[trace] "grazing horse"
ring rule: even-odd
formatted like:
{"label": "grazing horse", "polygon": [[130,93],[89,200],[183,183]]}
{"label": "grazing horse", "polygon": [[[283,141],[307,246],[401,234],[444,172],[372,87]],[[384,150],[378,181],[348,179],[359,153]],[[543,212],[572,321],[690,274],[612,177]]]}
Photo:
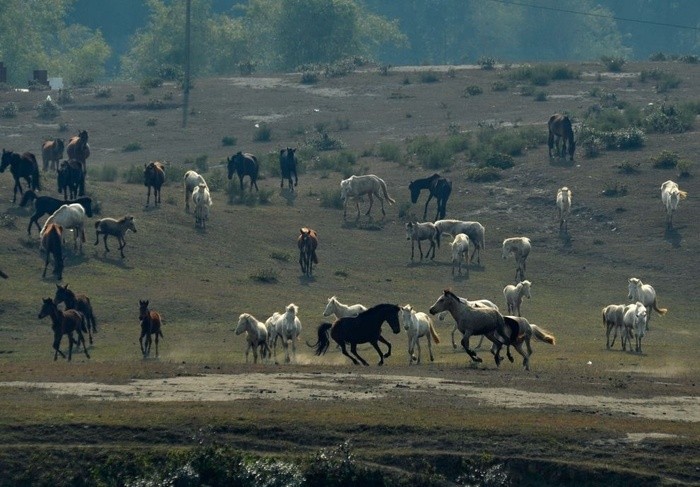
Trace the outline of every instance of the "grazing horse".
{"label": "grazing horse", "polygon": [[648,324],[650,320],[652,309],[660,315],[664,315],[668,312],[667,308],[659,308],[657,302],[656,291],[651,285],[642,283],[641,279],[635,278],[629,278],[628,283],[628,298],[634,302],[637,301],[641,301],[647,309],[647,330],[649,329]]}
{"label": "grazing horse", "polygon": [[62,161],[57,171],[57,180],[58,192],[64,194],[64,200],[74,199],[85,194],[85,173],[82,162],[73,159],[66,161]]}
{"label": "grazing horse", "polygon": [[99,236],[103,234],[103,241],[106,253],[110,251],[107,245],[107,236],[115,236],[118,240],[121,257],[124,258],[123,249],[126,245],[125,236],[127,230],[130,230],[135,233],[137,232],[135,225],[133,216],[129,216],[127,215],[118,220],[111,218],[104,218],[95,222],[96,238],[94,245],[98,245],[99,241]]}
{"label": "grazing horse", "polygon": [[296,341],[301,333],[302,327],[301,323],[298,317],[298,306],[290,302],[283,313],[274,313],[270,320],[271,325],[269,329],[270,333],[268,340],[273,344],[274,361],[277,363],[276,352],[276,344],[278,336],[281,339],[285,354],[285,363],[290,363],[291,361],[289,350],[290,343],[292,350],[292,355],[296,361]]}
{"label": "grazing horse", "polygon": [[162,320],[159,313],[148,309],[149,300],[139,300],[139,317],[141,328],[141,333],[139,339],[142,354],[145,359],[149,356],[152,344],[152,340],[151,336],[155,334],[155,346],[156,350],[155,355],[157,359],[159,353],[158,350],[159,337],[164,338],[162,331]]}
{"label": "grazing horse", "polygon": [[328,301],[322,316],[327,317],[333,314],[338,318],[347,317],[352,317],[356,316],[360,313],[368,309],[362,304],[346,305],[337,300],[336,296],[331,296]]}
{"label": "grazing horse", "polygon": [[257,158],[252,154],[239,151],[231,157],[227,159],[228,165],[228,179],[231,180],[235,171],[239,179],[241,192],[244,190],[243,179],[245,176],[249,176],[250,180],[250,188],[252,193],[253,185],[257,191],[259,191],[257,183],[259,168],[259,164]]}
{"label": "grazing horse", "polygon": [[20,202],[20,207],[24,207],[34,200],[35,213],[31,216],[27,230],[28,234],[31,235],[32,224],[35,224],[38,230],[41,230],[41,227],[38,223],[38,219],[45,214],[52,214],[64,204],[80,204],[84,208],[87,217],[93,217],[92,204],[92,199],[89,197],[81,197],[74,200],[65,201],[49,196],[38,196],[34,190],[26,190]]}
{"label": "grazing horse", "polygon": [[[381,327],[384,322],[388,322],[392,330],[397,335],[400,331],[400,324],[398,315],[400,310],[399,305],[389,304],[379,304],[359,314],[355,317],[348,317],[340,318],[333,323],[323,323],[318,328],[318,341],[313,345],[306,342],[308,346],[316,349],[315,354],[320,356],[326,353],[329,347],[331,338],[339,345],[343,354],[352,360],[354,365],[370,365],[357,353],[357,344],[370,343],[380,356],[379,366],[383,365],[384,359],[391,355],[391,345],[381,334]],[[383,354],[377,343],[381,342],[388,346],[388,351]],[[349,354],[346,347],[350,343],[350,350],[354,357]]]}
{"label": "grazing horse", "polygon": [[0,173],[4,172],[7,167],[10,166],[10,170],[15,182],[13,190],[13,198],[12,203],[16,203],[16,198],[17,190],[22,197],[23,191],[20,181],[21,178],[25,179],[28,186],[34,190],[41,190],[40,181],[39,168],[34,154],[27,152],[20,154],[11,151],[7,151],[3,148],[2,156],[0,162]]}
{"label": "grazing horse", "polygon": [[502,258],[505,259],[512,253],[514,255],[517,265],[515,276],[515,281],[517,282],[525,279],[526,261],[531,249],[531,242],[529,238],[525,237],[512,237],[504,240],[502,244]]}
{"label": "grazing horse", "polygon": [[[76,344],[78,348],[82,342],[83,346],[83,350],[87,358],[90,358],[82,332],[86,329],[84,318],[82,314],[78,311],[69,309],[64,311],[59,310],[56,303],[50,298],[45,298],[41,309],[38,315],[39,320],[47,316],[51,318],[54,335],[53,347],[55,351],[54,358],[55,362],[59,354],[64,358],[66,358],[65,354],[60,351],[60,344],[63,335],[67,335],[69,340],[69,350],[67,359],[69,362],[72,358],[73,345]],[[75,331],[77,334],[77,341],[73,335]]]}
{"label": "grazing horse", "polygon": [[154,206],[161,204],[161,188],[165,181],[165,168],[164,164],[158,161],[153,161],[146,164],[144,164],[144,185],[148,188],[146,208],[148,207],[151,193],[151,188],[153,188],[154,198]]}
{"label": "grazing horse", "polygon": [[[416,241],[418,246],[420,254],[420,260],[423,260],[424,255],[422,251],[421,242],[423,240],[429,240],[430,246],[425,255],[427,258],[434,259],[435,255],[436,242],[437,238],[437,231],[433,223],[429,222],[420,223],[416,222],[409,222],[405,224],[406,234],[406,239],[411,241],[412,250],[411,255],[411,260],[414,261],[414,252]],[[432,249],[432,257],[429,256]]]}
{"label": "grazing horse", "polygon": [[50,260],[50,256],[53,256],[54,262],[53,273],[59,281],[62,279],[62,273],[64,265],[63,259],[62,240],[62,227],[52,223],[45,226],[41,238],[41,243],[40,247],[46,252],[45,262],[45,266],[43,271],[42,278],[45,278],[48,265]]}
{"label": "grazing horse", "polygon": [[206,183],[201,183],[192,191],[192,199],[195,209],[194,214],[196,227],[204,229],[209,216],[209,210],[212,205],[212,201],[210,193]]}
{"label": "grazing horse", "polygon": [[521,316],[521,305],[524,297],[531,298],[530,288],[531,290],[531,282],[527,280],[523,280],[516,285],[508,285],[504,287],[503,294],[507,304],[507,312],[510,314],[517,314],[517,316]]}
{"label": "grazing horse", "polygon": [[668,180],[661,185],[661,195],[662,201],[666,209],[667,216],[666,223],[668,228],[672,227],[672,221],[673,215],[677,208],[680,200],[687,198],[687,192],[680,190],[677,183],[673,182],[672,180]]}
{"label": "grazing horse", "polygon": [[440,238],[443,233],[449,234],[454,237],[460,233],[463,233],[467,235],[474,248],[471,256],[469,262],[473,262],[476,255],[478,265],[480,265],[480,256],[481,250],[485,250],[485,227],[478,222],[474,221],[463,221],[452,219],[443,219],[435,222],[435,226],[438,230],[437,235],[437,240],[438,248],[440,245]]}
{"label": "grazing horse", "polygon": [[423,189],[429,189],[429,195],[424,208],[424,214],[423,219],[426,219],[428,205],[432,198],[436,198],[437,204],[437,208],[435,220],[439,219],[444,219],[446,214],[446,205],[452,190],[452,184],[450,180],[436,173],[429,177],[412,181],[409,185],[409,189],[411,193],[411,200],[414,205],[417,201]]}
{"label": "grazing horse", "polygon": [[206,182],[203,176],[192,170],[188,170],[184,175],[183,180],[184,194],[185,202],[185,206],[186,212],[189,212],[190,206],[190,201],[192,197],[192,193],[194,189],[204,182],[206,187]]}
{"label": "grazing horse", "polygon": [[[609,349],[613,347],[619,331],[622,349],[625,350],[626,338],[626,332],[624,322],[624,318],[626,307],[624,304],[614,305],[616,304],[611,304],[602,309],[603,322],[606,328],[606,348]],[[612,342],[610,339],[611,332],[613,332]]]}
{"label": "grazing horse", "polygon": [[313,264],[318,264],[318,259],[316,254],[316,250],[318,246],[318,236],[316,231],[310,228],[302,227],[299,234],[297,241],[299,252],[299,262],[302,273],[308,277],[312,277],[312,272]]}
{"label": "grazing horse", "polygon": [[69,159],[75,159],[82,163],[85,170],[87,169],[86,161],[90,154],[90,149],[88,143],[88,132],[82,129],[77,136],[72,136],[69,141],[66,147],[66,152]]}
{"label": "grazing horse", "polygon": [[360,215],[359,204],[359,199],[365,194],[369,195],[370,204],[368,209],[366,215],[370,214],[373,204],[373,195],[380,199],[382,214],[386,215],[384,208],[384,198],[392,205],[396,201],[388,195],[386,183],[376,175],[371,174],[358,176],[354,175],[347,179],[341,181],[340,185],[341,189],[341,198],[344,202],[344,219],[346,216],[348,202],[350,198],[354,198],[357,209],[357,219]]}
{"label": "grazing horse", "polygon": [[82,252],[82,246],[85,241],[85,233],[84,229],[87,217],[85,210],[81,204],[77,203],[65,204],[60,207],[46,220],[39,236],[43,237],[47,226],[54,223],[66,229],[74,229],[74,249],[78,249],[78,240],[80,240],[80,249]]}
{"label": "grazing horse", "polygon": [[469,264],[468,260],[469,252],[469,238],[466,234],[460,233],[455,236],[453,241],[450,243],[452,250],[452,274],[454,277],[454,270],[456,265],[458,268],[458,274],[461,275],[461,269],[462,261],[466,261],[466,268],[467,276],[469,273]]}
{"label": "grazing horse", "polygon": [[245,355],[247,364],[249,353],[252,349],[254,362],[257,363],[258,357],[258,348],[262,359],[270,355],[270,351],[268,343],[268,332],[265,324],[259,321],[253,316],[247,313],[244,313],[239,316],[239,320],[234,334],[239,335],[245,332],[247,344]]}
{"label": "grazing horse", "polygon": [[68,283],[63,286],[56,284],[56,292],[54,297],[54,301],[56,304],[65,303],[66,309],[71,309],[79,311],[85,318],[86,322],[87,331],[89,335],[89,341],[91,345],[93,342],[92,332],[97,333],[96,321],[90,299],[86,294],[77,294],[72,290],[68,289]]}
{"label": "grazing horse", "polygon": [[64,150],[64,139],[56,138],[51,140],[47,140],[42,143],[42,152],[43,170],[47,171],[48,169],[57,170],[61,159],[63,158]]}
{"label": "grazing horse", "polygon": [[[437,344],[441,343],[439,337],[435,329],[431,317],[422,312],[417,312],[408,304],[401,308],[400,319],[408,336],[408,343],[409,365],[413,363],[420,364],[421,350],[419,338],[425,336],[427,340],[430,359],[431,362],[434,361],[431,342],[431,338]],[[416,347],[419,354],[413,354]]]}
{"label": "grazing horse", "polygon": [[552,149],[556,146],[556,153],[558,157],[564,158],[568,148],[568,153],[571,161],[573,161],[576,144],[574,138],[574,133],[572,128],[572,124],[568,116],[560,114],[555,114],[550,117],[548,123],[548,128],[549,132],[548,139],[549,157],[552,158]]}
{"label": "grazing horse", "polygon": [[556,200],[556,204],[558,208],[559,218],[559,226],[561,232],[562,229],[566,232],[568,232],[568,217],[570,212],[572,196],[572,193],[569,188],[565,186],[559,189],[557,193]]}
{"label": "grazing horse", "polygon": [[[280,150],[280,169],[281,177],[280,188],[283,188],[285,179],[288,179],[288,187],[290,191],[294,191],[294,186],[298,185],[297,161],[295,156],[296,148],[288,148]],[[292,184],[292,173],[294,177],[294,184]]]}
{"label": "grazing horse", "polygon": [[630,352],[632,349],[632,338],[635,337],[635,347],[634,351],[642,354],[641,341],[644,336],[647,329],[648,314],[646,308],[642,302],[638,301],[636,303],[626,306],[623,320],[627,337],[630,341]]}

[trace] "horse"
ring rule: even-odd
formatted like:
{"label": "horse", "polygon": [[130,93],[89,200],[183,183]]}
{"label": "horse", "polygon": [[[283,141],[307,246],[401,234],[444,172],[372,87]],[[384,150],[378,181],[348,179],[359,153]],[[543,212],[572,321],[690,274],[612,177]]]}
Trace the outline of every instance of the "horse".
{"label": "horse", "polygon": [[521,306],[523,297],[531,298],[530,290],[531,288],[531,282],[527,280],[523,280],[516,285],[508,285],[504,287],[503,292],[504,297],[507,304],[507,311],[510,315],[512,313],[521,316]]}
{"label": "horse", "polygon": [[452,184],[450,180],[436,173],[429,177],[415,180],[410,182],[409,187],[411,194],[411,200],[414,205],[416,203],[423,189],[429,189],[429,195],[425,204],[423,220],[426,219],[428,205],[432,198],[436,198],[437,204],[437,208],[435,220],[439,219],[444,219],[446,214],[446,205],[452,190]]}
{"label": "horse", "polygon": [[62,273],[64,266],[62,244],[62,227],[53,223],[46,226],[41,238],[41,243],[40,247],[46,252],[45,265],[41,278],[45,278],[48,265],[50,260],[50,256],[53,256],[54,262],[53,273],[59,281],[62,279]]}
{"label": "horse", "polygon": [[565,186],[559,189],[558,190],[556,198],[556,204],[558,208],[559,216],[559,224],[560,232],[563,227],[565,232],[568,232],[568,223],[567,219],[570,212],[571,204],[572,194],[568,187]]}
{"label": "horse", "polygon": [[35,224],[38,230],[41,230],[41,226],[38,223],[38,219],[45,214],[52,214],[64,204],[80,204],[84,209],[87,217],[93,217],[92,204],[92,199],[89,197],[82,197],[72,200],[65,201],[49,196],[38,196],[34,190],[27,190],[22,197],[20,203],[20,207],[24,207],[32,201],[34,201],[35,212],[30,218],[27,230],[28,234],[31,235],[32,224]]}
{"label": "horse", "polygon": [[57,180],[58,192],[64,194],[64,200],[74,199],[85,194],[85,174],[83,164],[79,161],[73,159],[65,161],[62,161],[57,171]]}
{"label": "horse", "polygon": [[[505,333],[510,343],[523,358],[523,368],[528,371],[530,370],[530,357],[533,352],[530,341],[533,336],[538,340],[552,345],[556,345],[556,339],[554,335],[534,324],[529,323],[524,317],[504,316],[504,320],[506,324]],[[521,347],[525,343],[527,352]],[[509,355],[511,363],[514,359]]]}
{"label": "horse", "polygon": [[54,301],[56,304],[65,303],[66,309],[71,309],[79,311],[84,316],[90,344],[94,343],[93,342],[92,332],[97,333],[97,329],[96,320],[90,300],[88,296],[84,294],[77,294],[68,288],[68,283],[63,286],[56,284],[56,292],[54,297]]}
{"label": "horse", "polygon": [[297,243],[299,251],[299,262],[302,273],[308,277],[312,277],[312,272],[313,264],[318,264],[318,259],[316,254],[316,250],[318,246],[318,236],[316,231],[310,228],[302,227],[300,230],[300,235],[298,236]]}
{"label": "horse", "polygon": [[[381,334],[381,326],[386,321],[396,335],[400,332],[400,324],[398,316],[400,309],[398,305],[384,303],[377,305],[353,317],[346,317],[340,318],[333,323],[323,323],[317,328],[318,339],[315,345],[307,342],[308,347],[314,348],[317,356],[324,355],[328,350],[331,338],[339,345],[343,354],[352,360],[354,365],[370,365],[357,353],[357,344],[370,343],[379,355],[380,359],[378,366],[383,365],[384,359],[391,355],[391,345]],[[383,354],[377,342],[381,342],[388,346],[388,351]],[[350,344],[350,350],[354,356],[349,355],[346,344]]]}
{"label": "horse", "polygon": [[145,359],[150,355],[152,340],[151,336],[155,334],[155,346],[156,350],[155,355],[157,359],[158,355],[158,349],[159,337],[164,338],[162,331],[162,320],[160,314],[155,311],[149,310],[149,300],[139,300],[139,317],[141,328],[141,333],[139,339],[142,354]]}
{"label": "horse", "polygon": [[[280,163],[280,169],[281,177],[280,188],[283,188],[285,179],[288,179],[288,187],[290,191],[294,191],[294,187],[298,185],[297,161],[296,158],[295,153],[297,149],[288,147],[285,149],[281,149],[279,161]],[[294,176],[294,184],[292,184],[292,173]]]}
{"label": "horse", "polygon": [[88,132],[84,130],[80,130],[77,136],[72,136],[69,141],[66,147],[66,151],[68,158],[77,160],[82,163],[85,170],[87,169],[86,162],[87,159],[90,155],[90,149],[88,143]]}
{"label": "horse", "polygon": [[368,209],[366,215],[370,214],[373,204],[373,195],[380,199],[382,214],[386,215],[384,208],[384,198],[390,204],[394,204],[395,200],[388,195],[386,183],[376,175],[371,174],[358,176],[354,175],[349,178],[342,180],[340,184],[341,190],[341,198],[344,202],[344,218],[346,218],[347,210],[347,205],[350,198],[354,198],[357,209],[357,219],[360,215],[359,204],[358,199],[365,194],[369,195],[370,204]]}
{"label": "horse", "polygon": [[261,358],[263,359],[271,353],[268,344],[268,333],[265,324],[259,321],[253,316],[247,313],[244,313],[239,316],[239,320],[234,334],[239,335],[245,332],[246,334],[247,345],[245,355],[247,364],[249,351],[253,350],[253,355],[254,363],[257,363],[258,357],[258,348],[260,351]]}
{"label": "horse", "polygon": [[17,190],[22,197],[23,191],[20,179],[24,179],[29,187],[34,190],[40,190],[41,186],[40,181],[39,168],[34,154],[27,152],[20,154],[11,151],[7,151],[3,148],[2,156],[0,160],[0,173],[4,172],[7,167],[10,166],[10,171],[14,179],[13,198],[12,203],[16,203],[16,198]]}
{"label": "horse", "polygon": [[[610,304],[602,309],[603,324],[606,328],[606,348],[609,349],[614,346],[615,341],[619,331],[622,349],[625,350],[626,338],[626,332],[624,322],[624,317],[626,309],[626,305],[622,304]],[[611,332],[613,332],[612,342],[610,339]]]}
{"label": "horse", "polygon": [[209,210],[212,205],[212,201],[210,193],[206,183],[201,183],[192,191],[192,200],[195,207],[194,215],[195,217],[195,225],[200,228],[204,229],[209,216]]}
{"label": "horse", "polygon": [[45,222],[40,233],[40,237],[43,237],[46,227],[53,223],[59,225],[64,229],[74,229],[74,249],[78,249],[78,241],[80,238],[80,249],[82,252],[82,246],[85,241],[85,235],[84,228],[86,221],[86,212],[82,205],[78,203],[65,204],[58,208]]}
{"label": "horse", "polygon": [[646,308],[642,302],[638,301],[625,307],[625,312],[623,320],[627,336],[630,341],[630,352],[632,349],[632,345],[631,341],[634,336],[635,340],[635,352],[642,354],[641,341],[647,330],[648,313]]}
{"label": "horse", "polygon": [[529,238],[525,237],[513,237],[504,239],[502,245],[502,258],[506,260],[511,253],[514,255],[517,265],[515,276],[515,282],[525,280],[526,261],[531,249],[531,242]]}
{"label": "horse", "polygon": [[259,164],[257,158],[252,154],[239,151],[231,157],[227,158],[228,166],[228,179],[231,180],[235,171],[239,179],[241,191],[244,191],[243,178],[248,175],[250,179],[250,188],[252,193],[253,185],[257,191],[259,191],[257,183],[259,168]]}
{"label": "horse", "polygon": [[333,314],[338,318],[347,317],[356,317],[358,314],[367,310],[367,309],[363,304],[345,305],[337,300],[336,296],[331,296],[328,301],[322,316],[327,317]]}
{"label": "horse", "polygon": [[680,190],[677,183],[673,182],[672,180],[668,180],[661,185],[661,198],[666,210],[667,215],[666,222],[667,228],[671,228],[673,215],[678,206],[680,200],[686,199],[687,195],[687,192]]}
{"label": "horse", "polygon": [[[431,317],[422,312],[417,312],[408,304],[402,307],[399,316],[408,337],[409,367],[415,360],[416,364],[420,364],[421,354],[421,350],[419,338],[425,336],[427,340],[430,359],[431,362],[434,361],[431,342],[431,338],[436,344],[440,344],[440,339],[435,329]],[[419,354],[413,354],[416,347]]]}
{"label": "horse", "polygon": [[651,318],[651,313],[652,309],[662,316],[666,314],[668,310],[667,308],[659,308],[657,302],[656,291],[651,285],[642,283],[640,279],[632,277],[628,281],[628,299],[635,301],[641,301],[647,309],[647,332],[649,329],[648,324]]}
{"label": "horse", "polygon": [[[490,300],[484,299],[470,301],[463,298],[459,298],[461,299],[470,306],[476,308],[490,308],[500,312],[500,310],[498,306]],[[451,338],[453,349],[456,349],[457,347],[454,336],[456,331],[458,331],[458,326],[456,322],[451,333]],[[442,322],[445,318],[445,316],[450,313],[448,311],[444,311],[438,314],[438,319]],[[481,348],[484,337],[482,334],[479,342],[475,348],[477,349]]]}
{"label": "horse", "polygon": [[483,225],[475,221],[463,221],[452,219],[443,219],[435,222],[435,226],[438,230],[437,235],[437,240],[438,248],[440,245],[440,238],[442,233],[450,234],[453,238],[461,232],[467,235],[474,248],[469,261],[471,264],[476,256],[478,265],[480,265],[480,256],[481,250],[485,250],[485,229]]}
{"label": "horse", "polygon": [[154,198],[154,206],[161,204],[161,188],[165,181],[165,168],[164,164],[158,161],[152,161],[147,164],[144,164],[144,185],[148,188],[146,208],[148,207],[151,193],[151,188],[153,188]]}
{"label": "horse", "polygon": [[466,261],[467,276],[469,273],[469,264],[468,260],[469,252],[469,238],[466,234],[460,233],[455,236],[453,241],[450,243],[452,250],[452,274],[454,277],[454,270],[456,265],[458,268],[458,274],[461,275],[461,267],[462,261]]}
{"label": "horse", "polygon": [[285,363],[290,363],[291,361],[289,350],[290,343],[292,350],[292,355],[296,361],[296,341],[301,333],[302,327],[301,323],[298,317],[298,306],[290,302],[283,313],[274,313],[271,321],[272,325],[271,330],[274,335],[270,335],[269,339],[273,344],[274,361],[277,363],[276,352],[276,347],[277,337],[281,338],[285,354]]}
{"label": "horse", "polygon": [[[423,240],[429,240],[430,246],[426,254],[425,253],[426,258],[430,257],[431,260],[435,258],[435,252],[437,236],[436,235],[437,231],[433,223],[429,222],[417,223],[419,222],[409,222],[405,224],[406,234],[406,239],[411,241],[411,260],[414,261],[414,252],[416,241],[418,246],[420,254],[420,260],[423,260],[424,255],[422,251],[421,242]],[[432,257],[429,256],[432,249]]]}
{"label": "horse", "polygon": [[42,143],[42,151],[43,171],[47,171],[48,169],[57,170],[60,161],[63,157],[65,145],[64,144],[64,140],[56,137],[55,139],[47,140]]}
{"label": "horse", "polygon": [[184,175],[183,180],[185,207],[186,212],[189,212],[190,206],[190,201],[192,197],[193,190],[201,184],[203,183],[208,188],[207,184],[203,176],[192,170],[188,170]]}
{"label": "horse", "polygon": [[96,239],[94,245],[98,245],[100,235],[103,235],[103,241],[106,253],[110,251],[107,245],[107,237],[112,236],[117,237],[121,256],[124,259],[123,249],[126,245],[125,236],[127,230],[130,230],[135,233],[137,232],[133,216],[127,215],[118,220],[111,218],[105,218],[95,221]]}
{"label": "horse", "polygon": [[[86,358],[90,358],[82,331],[86,329],[83,315],[79,311],[68,309],[64,311],[59,310],[56,303],[50,298],[45,298],[41,309],[38,315],[38,319],[42,319],[47,316],[51,318],[54,335],[53,347],[55,351],[54,358],[55,362],[59,354],[66,359],[66,355],[60,351],[60,344],[63,335],[67,335],[69,340],[69,348],[67,360],[71,362],[73,346],[75,343],[79,348],[81,342]],[[72,334],[77,333],[77,341]]]}
{"label": "horse", "polygon": [[573,161],[576,144],[574,138],[574,134],[571,121],[568,116],[560,114],[554,114],[549,118],[548,125],[549,134],[548,139],[549,157],[552,158],[552,149],[556,146],[556,153],[558,157],[564,158],[568,147],[568,153],[571,161]]}

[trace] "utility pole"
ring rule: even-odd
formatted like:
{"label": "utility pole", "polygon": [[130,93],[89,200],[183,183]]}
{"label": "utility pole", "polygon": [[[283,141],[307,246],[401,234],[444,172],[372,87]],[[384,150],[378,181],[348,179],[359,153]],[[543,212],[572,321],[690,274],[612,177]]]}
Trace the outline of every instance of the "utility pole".
{"label": "utility pole", "polygon": [[191,0],[186,0],[185,39],[185,61],[183,87],[183,120],[182,124],[183,128],[186,128],[189,108],[190,75],[190,48],[191,40],[190,36],[191,12]]}

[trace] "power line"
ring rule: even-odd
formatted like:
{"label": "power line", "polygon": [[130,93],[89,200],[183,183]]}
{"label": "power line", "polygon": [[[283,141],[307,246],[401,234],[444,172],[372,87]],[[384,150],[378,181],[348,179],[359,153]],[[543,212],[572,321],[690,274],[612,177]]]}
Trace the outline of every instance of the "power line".
{"label": "power line", "polygon": [[584,12],[560,8],[529,4],[515,1],[503,0],[489,0],[489,1],[502,4],[516,6],[566,13],[577,15],[601,18],[610,19],[620,21],[651,25],[676,28],[681,29],[692,30],[697,32],[700,28],[684,25],[667,23],[614,16],[589,12]]}

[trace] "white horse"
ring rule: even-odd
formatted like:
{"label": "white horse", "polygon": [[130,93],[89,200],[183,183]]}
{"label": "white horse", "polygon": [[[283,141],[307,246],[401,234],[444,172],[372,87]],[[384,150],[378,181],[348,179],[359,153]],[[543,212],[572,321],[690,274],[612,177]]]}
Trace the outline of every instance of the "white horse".
{"label": "white horse", "polygon": [[[602,309],[603,322],[606,327],[606,348],[609,349],[613,346],[619,331],[622,348],[622,350],[625,350],[626,338],[626,332],[624,322],[624,317],[626,309],[626,305],[622,304],[617,305],[611,304]],[[611,332],[614,332],[611,343],[610,336]]]}
{"label": "white horse", "polygon": [[275,363],[277,363],[276,354],[276,343],[277,337],[280,337],[285,351],[285,363],[291,363],[289,348],[290,341],[291,343],[293,357],[296,359],[296,340],[297,340],[302,328],[301,322],[297,316],[298,310],[298,306],[292,303],[285,308],[285,313],[279,313],[276,319],[273,320],[275,337],[274,338],[273,352],[275,359]]}
{"label": "white horse", "polygon": [[465,233],[460,233],[455,236],[453,241],[450,244],[452,248],[452,274],[454,277],[454,269],[456,265],[458,268],[458,274],[461,275],[461,269],[462,261],[465,261],[466,265],[466,273],[469,274],[469,264],[468,260],[469,252],[469,238]]}
{"label": "white horse", "polygon": [[346,305],[337,300],[336,296],[331,296],[328,301],[322,316],[327,317],[334,313],[337,318],[350,317],[356,317],[360,313],[368,309],[362,304]]}
{"label": "white horse", "polygon": [[[82,246],[85,241],[85,233],[84,229],[87,218],[84,207],[77,202],[72,204],[65,204],[59,207],[45,222],[40,233],[40,238],[43,237],[45,230],[50,223],[54,223],[66,229],[72,229],[74,232],[74,248],[78,249],[78,234],[80,234],[80,249],[82,252]],[[65,230],[63,234],[65,237]]]}
{"label": "white horse", "polygon": [[635,340],[635,351],[642,354],[641,341],[647,329],[648,312],[646,308],[642,302],[638,301],[637,302],[629,305],[625,308],[625,312],[623,320],[625,325],[626,335],[630,342],[630,352],[632,349],[632,345],[631,341],[634,336]]}
{"label": "white horse", "polygon": [[190,206],[190,202],[192,195],[194,189],[203,183],[208,188],[207,184],[203,176],[192,170],[188,170],[184,175],[183,180],[184,193],[185,201],[185,207],[187,212],[189,212]]}
{"label": "white horse", "polygon": [[506,301],[508,313],[511,314],[517,314],[517,316],[521,316],[521,305],[524,297],[531,298],[530,290],[531,286],[531,282],[527,280],[519,282],[517,285],[508,285],[504,287],[503,294]]}
{"label": "white horse", "polygon": [[572,193],[569,188],[565,186],[559,189],[557,193],[556,200],[556,204],[558,208],[559,214],[559,226],[560,230],[564,227],[564,231],[568,232],[568,221],[567,221],[571,206]]}
{"label": "white horse", "polygon": [[628,299],[635,301],[639,301],[643,303],[647,310],[647,332],[649,329],[648,324],[650,320],[652,308],[660,315],[665,315],[669,311],[665,308],[659,308],[657,302],[656,291],[650,284],[643,284],[641,280],[637,278],[630,278],[628,282]]}
{"label": "white horse", "polygon": [[[436,239],[437,230],[432,222],[426,222],[422,223],[414,222],[409,222],[405,224],[406,234],[406,238],[411,241],[412,251],[411,256],[411,260],[414,261],[414,253],[415,243],[417,242],[420,254],[420,259],[423,259],[423,254],[420,241],[425,240],[429,240],[430,246],[426,254],[426,258],[434,259],[435,255]],[[432,249],[432,257],[429,256]]]}
{"label": "white horse", "polygon": [[[474,308],[490,308],[500,312],[499,308],[496,304],[489,300],[485,299],[470,301],[463,298],[459,298],[465,303]],[[455,322],[451,335],[452,345],[455,350],[457,347],[454,336],[456,331],[458,330],[458,326]],[[438,314],[438,319],[442,322],[449,313],[446,311]],[[484,337],[482,335],[478,344],[475,348],[481,348]]]}
{"label": "white horse", "polygon": [[687,198],[687,192],[680,190],[677,183],[673,182],[672,180],[668,180],[661,185],[661,197],[667,213],[667,227],[672,227],[672,222],[673,214],[677,208],[680,200]]}
{"label": "white horse", "polygon": [[[425,336],[427,340],[429,353],[431,362],[435,360],[432,351],[431,338],[437,345],[441,341],[435,329],[431,318],[426,314],[422,312],[417,312],[408,304],[400,308],[399,318],[408,336],[408,343],[409,365],[414,361],[418,364],[420,363],[421,353],[419,338]],[[418,352],[417,356],[413,353],[416,347]]]}
{"label": "white horse", "polygon": [[467,234],[474,248],[469,261],[472,263],[476,255],[477,260],[477,264],[480,264],[480,254],[481,250],[485,250],[485,227],[478,222],[474,221],[463,221],[451,219],[438,220],[434,223],[438,231],[438,239],[437,237],[438,248],[440,245],[440,237],[443,232],[454,237],[461,233]]}
{"label": "white horse", "polygon": [[342,180],[340,184],[341,190],[341,197],[344,202],[344,219],[346,216],[348,202],[350,198],[354,198],[357,209],[357,219],[360,215],[359,204],[359,198],[366,193],[369,197],[370,205],[365,215],[369,215],[373,204],[373,196],[376,196],[380,201],[383,215],[386,215],[384,208],[384,198],[391,204],[396,202],[388,195],[386,183],[376,175],[370,174],[371,175],[351,176],[350,178]]}
{"label": "white horse", "polygon": [[195,223],[197,227],[204,228],[209,217],[209,209],[212,205],[212,202],[209,190],[206,183],[200,183],[192,192],[192,200],[195,207],[194,216],[195,214]]}
{"label": "white horse", "polygon": [[247,313],[244,313],[239,316],[239,320],[234,334],[239,335],[246,331],[247,345],[245,355],[247,364],[248,362],[248,355],[252,348],[255,363],[257,363],[258,355],[258,348],[262,359],[269,355],[268,338],[268,333],[265,324],[259,321],[253,316]]}
{"label": "white horse", "polygon": [[529,238],[525,237],[512,237],[504,240],[502,244],[502,258],[505,259],[512,253],[514,255],[517,265],[515,276],[516,283],[525,279],[526,261],[531,249],[531,242]]}

